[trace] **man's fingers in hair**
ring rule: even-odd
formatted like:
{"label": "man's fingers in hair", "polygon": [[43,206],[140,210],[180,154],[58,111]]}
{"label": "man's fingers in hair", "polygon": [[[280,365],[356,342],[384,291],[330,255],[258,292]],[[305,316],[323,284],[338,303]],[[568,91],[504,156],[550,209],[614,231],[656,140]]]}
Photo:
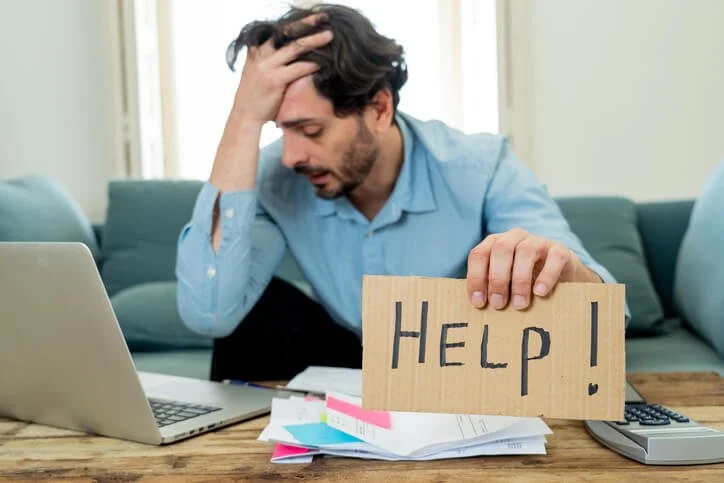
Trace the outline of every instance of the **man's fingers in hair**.
{"label": "man's fingers in hair", "polygon": [[309,36],[299,38],[278,50],[273,56],[275,65],[285,65],[296,59],[299,55],[323,46],[330,42],[333,37],[333,32],[326,30]]}
{"label": "man's fingers in hair", "polygon": [[300,78],[311,74],[315,72],[319,69],[319,65],[313,62],[301,61],[294,62],[280,69],[278,80],[281,84],[289,84]]}
{"label": "man's fingers in hair", "polygon": [[253,48],[249,50],[250,55],[253,51],[254,57],[260,56],[265,57],[274,53],[275,52],[273,40],[271,38],[265,42],[257,47]]}
{"label": "man's fingers in hair", "polygon": [[323,12],[320,13],[312,14],[300,20],[296,21],[284,26],[284,35],[291,37],[296,37],[302,35],[312,27],[327,19],[327,14]]}

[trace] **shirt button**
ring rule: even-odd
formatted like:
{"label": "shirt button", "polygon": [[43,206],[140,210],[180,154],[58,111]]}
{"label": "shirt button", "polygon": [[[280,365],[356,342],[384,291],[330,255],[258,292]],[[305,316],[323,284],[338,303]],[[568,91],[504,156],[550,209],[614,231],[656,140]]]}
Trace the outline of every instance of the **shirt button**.
{"label": "shirt button", "polygon": [[229,218],[233,218],[234,214],[234,210],[231,208],[230,208],[225,211],[225,217],[231,219]]}
{"label": "shirt button", "polygon": [[214,267],[210,266],[209,268],[208,266],[207,274],[208,278],[214,278],[216,275],[216,270]]}
{"label": "shirt button", "polygon": [[371,237],[374,233],[375,232],[371,230],[366,233],[366,237]]}

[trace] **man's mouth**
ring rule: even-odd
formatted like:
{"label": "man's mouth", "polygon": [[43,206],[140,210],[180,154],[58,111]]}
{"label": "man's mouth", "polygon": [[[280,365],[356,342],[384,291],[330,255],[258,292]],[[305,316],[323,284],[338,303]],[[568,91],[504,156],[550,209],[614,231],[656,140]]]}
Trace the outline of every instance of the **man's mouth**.
{"label": "man's mouth", "polygon": [[307,176],[311,183],[315,185],[325,184],[328,181],[330,174],[327,170],[323,172],[314,174],[312,173],[308,174]]}
{"label": "man's mouth", "polygon": [[327,183],[330,179],[332,175],[330,170],[318,167],[314,167],[310,166],[301,165],[294,168],[298,175],[302,175],[308,178],[310,182],[314,185],[321,185]]}

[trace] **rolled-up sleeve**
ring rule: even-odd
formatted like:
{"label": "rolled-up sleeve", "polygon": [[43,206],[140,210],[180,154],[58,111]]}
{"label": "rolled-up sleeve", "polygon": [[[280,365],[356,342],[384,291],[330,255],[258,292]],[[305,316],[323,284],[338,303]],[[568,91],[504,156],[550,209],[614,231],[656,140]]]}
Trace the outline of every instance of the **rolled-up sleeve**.
{"label": "rolled-up sleeve", "polygon": [[[231,192],[220,194],[213,184],[207,181],[203,186],[196,201],[190,222],[184,226],[178,239],[176,273],[178,281],[177,304],[183,322],[193,331],[211,337],[224,337],[230,334],[258,300],[268,284],[284,253],[285,247],[284,239],[277,225],[271,220],[258,203],[256,189]],[[219,221],[222,227],[222,240],[217,253],[213,251],[211,235],[214,207],[219,198]]]}
{"label": "rolled-up sleeve", "polygon": [[[528,167],[513,154],[507,141],[503,145],[487,190],[484,203],[484,233],[501,233],[517,227],[522,228],[529,232],[561,243],[573,251],[583,264],[598,274],[604,283],[617,283],[612,274],[589,254],[578,237],[574,234],[558,206]],[[626,304],[625,322],[627,325],[630,318],[630,311]]]}

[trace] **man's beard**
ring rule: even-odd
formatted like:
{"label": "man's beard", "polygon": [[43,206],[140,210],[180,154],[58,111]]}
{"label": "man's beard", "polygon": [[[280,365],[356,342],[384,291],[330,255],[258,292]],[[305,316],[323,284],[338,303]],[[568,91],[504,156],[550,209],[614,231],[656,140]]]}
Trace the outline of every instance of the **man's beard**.
{"label": "man's beard", "polygon": [[347,195],[360,185],[369,174],[379,155],[379,147],[371,133],[360,116],[358,120],[358,133],[343,154],[341,167],[339,172],[322,169],[313,168],[309,166],[301,165],[294,168],[297,173],[307,175],[316,175],[328,173],[339,181],[339,186],[335,189],[325,186],[318,187],[316,195],[325,199],[332,199]]}

